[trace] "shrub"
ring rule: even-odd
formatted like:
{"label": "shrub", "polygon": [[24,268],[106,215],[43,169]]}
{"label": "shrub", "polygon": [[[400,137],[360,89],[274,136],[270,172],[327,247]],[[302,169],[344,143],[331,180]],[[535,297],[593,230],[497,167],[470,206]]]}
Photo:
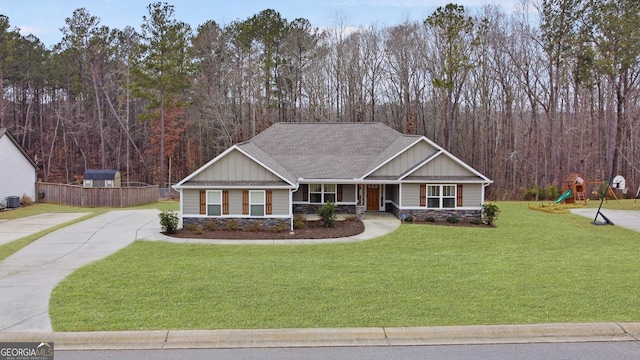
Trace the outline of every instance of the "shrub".
{"label": "shrub", "polygon": [[219,226],[216,220],[210,220],[205,223],[205,229],[209,231],[217,231],[219,230]]}
{"label": "shrub", "polygon": [[426,221],[427,222],[435,223],[436,219],[433,217],[428,217],[425,219]]}
{"label": "shrub", "polygon": [[451,216],[446,219],[446,221],[449,223],[454,224],[459,222],[459,219],[458,218],[454,216]]}
{"label": "shrub", "polygon": [[473,219],[469,221],[470,223],[470,224],[474,225],[478,225],[482,224],[482,221],[478,219]]}
{"label": "shrub", "polygon": [[245,230],[252,232],[259,232],[262,228],[262,226],[260,222],[258,221],[252,221],[244,227],[244,231]]}
{"label": "shrub", "polygon": [[165,210],[159,214],[160,220],[160,224],[163,232],[167,234],[172,234],[176,232],[178,225],[179,220],[177,214],[172,211]]}
{"label": "shrub", "polygon": [[239,228],[239,221],[236,219],[229,219],[226,224],[228,230],[232,231],[240,229]]}
{"label": "shrub", "polygon": [[22,206],[28,206],[33,204],[33,200],[31,198],[28,194],[24,193],[22,197],[20,202]]}
{"label": "shrub", "polygon": [[488,225],[493,225],[496,220],[500,212],[500,211],[499,207],[495,204],[484,204],[483,206],[482,215],[483,221]]}
{"label": "shrub", "polygon": [[303,229],[307,227],[307,220],[305,216],[301,214],[295,214],[294,217],[293,221],[293,225],[294,229]]}
{"label": "shrub", "polygon": [[199,225],[192,223],[188,223],[183,225],[183,229],[188,230],[186,231],[194,232],[196,228]]}
{"label": "shrub", "polygon": [[203,234],[205,232],[203,226],[199,225],[195,225],[191,231],[196,234]]}
{"label": "shrub", "polygon": [[289,230],[289,226],[285,223],[283,222],[281,222],[276,225],[272,226],[269,230],[276,233],[280,233],[285,232]]}
{"label": "shrub", "polygon": [[336,218],[336,205],[330,202],[326,202],[319,210],[319,215],[326,227],[333,227],[335,226]]}

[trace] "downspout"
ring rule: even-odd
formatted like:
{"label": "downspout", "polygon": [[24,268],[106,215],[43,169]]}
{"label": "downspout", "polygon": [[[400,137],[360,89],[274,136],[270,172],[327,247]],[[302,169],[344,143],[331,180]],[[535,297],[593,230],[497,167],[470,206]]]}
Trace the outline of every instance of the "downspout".
{"label": "downspout", "polygon": [[178,220],[179,218],[178,225],[178,229],[181,229],[183,226],[183,199],[182,188],[177,188],[174,186],[172,186],[170,187],[179,192],[180,200],[180,209],[178,215]]}
{"label": "downspout", "polygon": [[294,223],[293,204],[293,193],[297,191],[299,188],[299,182],[297,182],[295,188],[291,188],[290,191],[289,197],[290,209],[290,233],[294,234]]}

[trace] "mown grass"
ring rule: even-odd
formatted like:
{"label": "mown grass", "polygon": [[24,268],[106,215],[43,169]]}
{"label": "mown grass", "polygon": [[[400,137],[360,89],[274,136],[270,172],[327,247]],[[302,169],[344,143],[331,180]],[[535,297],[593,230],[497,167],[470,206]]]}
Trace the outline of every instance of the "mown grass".
{"label": "mown grass", "polygon": [[571,215],[549,214],[528,210],[526,203],[498,203],[502,211],[495,228],[404,224],[394,233],[377,239],[359,243],[307,245],[253,246],[189,245],[139,241],[108,258],[78,270],[56,287],[51,298],[50,314],[55,331],[171,329],[268,328],[407,326],[610,321],[640,321],[640,260],[640,234],[622,228],[592,226],[589,219]]}
{"label": "mown grass", "polygon": [[[119,209],[107,208],[85,208],[62,205],[41,203],[30,205],[7,211],[0,212],[0,220],[8,220],[37,215],[45,213],[88,213],[85,216],[44,230],[0,246],[0,262],[26,246],[47,234],[64,227],[110,211]],[[169,201],[167,200],[141,206],[126,208],[129,209],[152,209],[156,208],[160,210],[179,210],[179,203],[175,201]]]}

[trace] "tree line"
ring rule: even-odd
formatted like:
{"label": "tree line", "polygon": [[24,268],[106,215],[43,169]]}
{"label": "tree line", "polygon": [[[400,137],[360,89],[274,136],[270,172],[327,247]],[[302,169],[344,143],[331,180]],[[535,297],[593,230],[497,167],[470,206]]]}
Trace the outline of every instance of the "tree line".
{"label": "tree line", "polygon": [[286,20],[276,10],[266,9],[246,19],[222,25],[211,20],[195,28],[175,18],[175,6],[162,2],[149,3],[138,32],[132,27],[113,29],[100,24],[100,19],[83,8],[74,11],[61,30],[62,40],[49,49],[34,35],[22,36],[5,15],[0,18],[0,126],[8,128],[39,164],[42,181],[76,183],[87,168],[119,169],[125,181],[167,185],[178,181],[233,144],[244,141],[277,122],[382,122],[403,133],[427,136],[495,181],[488,189],[489,199],[520,198],[528,188],[557,184],[570,173],[577,172],[587,179],[609,179],[621,173],[632,187],[640,182],[639,110],[640,2],[632,0],[542,0],[507,14],[497,6],[487,5],[472,13],[456,3],[440,7],[425,19],[384,26],[374,24],[354,30],[339,16],[331,28],[317,28],[304,18]]}

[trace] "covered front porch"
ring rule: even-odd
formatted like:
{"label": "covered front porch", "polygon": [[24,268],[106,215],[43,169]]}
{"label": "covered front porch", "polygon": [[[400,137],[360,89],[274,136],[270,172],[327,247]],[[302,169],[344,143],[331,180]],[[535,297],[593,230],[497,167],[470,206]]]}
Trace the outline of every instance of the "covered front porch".
{"label": "covered front porch", "polygon": [[354,215],[360,218],[364,217],[366,212],[389,212],[393,213],[392,209],[398,207],[393,198],[399,193],[399,184],[371,183],[364,183],[313,184],[301,184],[297,190],[292,193],[292,205],[293,213],[306,214],[317,214],[321,206],[327,202],[333,202],[339,214],[349,214]]}

